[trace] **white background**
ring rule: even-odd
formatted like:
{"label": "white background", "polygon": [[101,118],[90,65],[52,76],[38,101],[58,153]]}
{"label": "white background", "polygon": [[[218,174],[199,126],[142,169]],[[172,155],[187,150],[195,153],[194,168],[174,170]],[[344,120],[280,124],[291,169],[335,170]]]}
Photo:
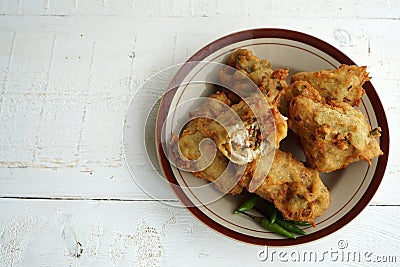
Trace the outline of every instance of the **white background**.
{"label": "white background", "polygon": [[[315,251],[321,254],[325,251],[338,250],[338,243],[347,242],[348,251],[372,252],[374,256],[396,256],[398,265],[400,261],[400,193],[400,153],[398,149],[400,144],[400,52],[400,1],[270,1],[264,0],[230,1],[212,1],[52,0],[0,0],[0,266],[236,266],[240,265],[265,266],[271,262],[261,262],[256,255],[262,248],[232,240],[210,229],[198,221],[185,209],[171,207],[151,199],[132,180],[125,164],[122,140],[124,115],[131,97],[140,85],[153,74],[166,67],[183,62],[204,45],[229,33],[251,28],[270,27],[285,28],[305,32],[328,42],[341,50],[360,65],[366,65],[386,112],[390,130],[390,156],[383,182],[370,204],[357,218],[340,230],[320,240],[304,245],[288,248],[269,248],[278,251]],[[383,266],[383,263],[364,262],[353,263],[349,265]],[[77,240],[84,250],[78,258],[72,254],[80,251]],[[326,258],[323,264],[333,265],[338,263]]]}

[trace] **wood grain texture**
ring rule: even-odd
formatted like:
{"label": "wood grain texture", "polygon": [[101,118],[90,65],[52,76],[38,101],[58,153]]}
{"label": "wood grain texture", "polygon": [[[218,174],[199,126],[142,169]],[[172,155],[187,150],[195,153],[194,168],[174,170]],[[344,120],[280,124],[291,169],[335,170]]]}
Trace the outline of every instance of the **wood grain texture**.
{"label": "wood grain texture", "polygon": [[[332,248],[336,249],[339,240],[347,240],[351,249],[365,251],[371,249],[379,255],[397,255],[397,264],[400,260],[398,227],[400,198],[399,194],[400,154],[397,149],[400,145],[400,92],[400,77],[398,45],[400,33],[400,1],[296,1],[280,1],[278,5],[270,1],[256,0],[232,1],[220,0],[164,1],[56,0],[0,0],[0,137],[0,240],[2,248],[1,265],[16,266],[133,266],[167,266],[208,265],[235,266],[239,262],[260,266],[268,264],[257,259],[259,248],[239,243],[215,233],[198,222],[185,210],[164,206],[153,200],[135,184],[128,171],[124,159],[122,135],[125,112],[131,99],[142,83],[159,70],[183,62],[204,45],[227,34],[245,29],[264,27],[286,28],[311,34],[337,47],[360,65],[367,65],[374,85],[386,111],[390,130],[390,153],[388,165],[382,184],[367,209],[345,228],[319,241],[296,247],[299,251],[312,250],[320,252]],[[73,241],[78,238],[82,240],[83,254],[77,257],[81,250]],[[144,162],[146,155],[138,153],[135,158]],[[161,87],[149,94],[157,95],[165,89]],[[336,262],[323,262],[333,266]],[[363,262],[364,267],[372,264]]]}
{"label": "wood grain texture", "polygon": [[[1,240],[1,246],[12,245],[16,249],[14,257],[16,265],[44,266],[51,263],[55,265],[102,266],[149,266],[156,265],[169,266],[208,265],[237,266],[238,262],[247,265],[263,266],[273,262],[283,264],[278,258],[261,261],[257,255],[263,247],[244,244],[233,240],[214,232],[199,222],[193,219],[186,209],[173,207],[153,201],[107,201],[21,200],[10,199],[0,201],[0,207],[2,211],[1,230],[4,234]],[[352,222],[341,230],[327,237],[309,244],[287,248],[269,248],[270,250],[291,252],[295,251],[302,254],[307,251],[315,251],[321,261],[323,251],[368,252],[372,252],[372,256],[396,256],[398,265],[400,253],[398,246],[388,246],[387,244],[398,244],[400,237],[398,231],[393,231],[400,221],[399,207],[380,207],[370,206]],[[339,263],[361,266],[380,266],[380,264],[356,259],[344,259],[326,256],[323,263],[329,266]],[[75,256],[77,241],[84,250]],[[338,248],[340,241],[347,242],[347,247],[343,249]],[[318,264],[313,259],[304,261],[313,266]],[[393,262],[384,266],[395,266],[397,262]],[[23,229],[15,229],[19,224]],[[5,260],[3,252],[1,260]],[[388,222],[387,217],[393,218]]]}

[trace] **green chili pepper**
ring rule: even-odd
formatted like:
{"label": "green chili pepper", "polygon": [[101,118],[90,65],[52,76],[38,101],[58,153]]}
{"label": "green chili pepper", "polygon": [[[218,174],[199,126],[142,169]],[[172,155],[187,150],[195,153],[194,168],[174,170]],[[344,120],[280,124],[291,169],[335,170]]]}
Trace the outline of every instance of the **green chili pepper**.
{"label": "green chili pepper", "polygon": [[[263,218],[261,222],[261,225],[265,228],[275,233],[291,238],[296,239],[296,236],[282,227],[282,226],[276,223],[272,223],[265,218]],[[278,221],[278,218],[277,219]]]}
{"label": "green chili pepper", "polygon": [[277,212],[276,208],[273,208],[270,214],[270,219],[271,223],[274,223],[277,219]]}
{"label": "green chili pepper", "polygon": [[293,233],[296,233],[301,235],[305,235],[306,233],[301,229],[291,222],[290,221],[279,218],[276,219],[277,224],[278,224],[287,230]]}
{"label": "green chili pepper", "polygon": [[258,196],[256,195],[252,195],[249,199],[242,203],[234,212],[234,214],[236,214],[240,212],[245,212],[250,210],[253,209],[257,202],[258,198]]}
{"label": "green chili pepper", "polygon": [[270,202],[263,199],[260,199],[260,205],[258,205],[260,212],[265,216],[269,217],[271,223],[274,223],[276,220],[278,213],[278,212],[274,205]]}
{"label": "green chili pepper", "polygon": [[296,236],[279,225],[275,223],[271,223],[267,218],[263,217],[256,216],[249,214],[245,212],[239,212],[251,218],[262,226],[266,229],[280,235],[291,238],[295,239],[297,237]]}
{"label": "green chili pepper", "polygon": [[303,226],[311,226],[311,224],[307,222],[293,220],[289,221],[296,225]]}

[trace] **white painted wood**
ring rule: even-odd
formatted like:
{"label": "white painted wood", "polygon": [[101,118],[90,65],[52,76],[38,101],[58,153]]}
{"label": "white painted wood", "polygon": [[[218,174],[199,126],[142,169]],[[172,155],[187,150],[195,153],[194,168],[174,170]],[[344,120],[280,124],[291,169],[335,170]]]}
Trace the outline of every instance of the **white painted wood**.
{"label": "white painted wood", "polygon": [[[0,0],[0,137],[0,220],[0,234],[1,252],[11,249],[0,265],[33,266],[104,266],[161,265],[166,266],[209,265],[234,266],[242,262],[248,265],[264,266],[268,262],[260,262],[256,256],[260,248],[242,244],[219,235],[201,224],[185,210],[163,206],[142,192],[131,178],[124,162],[122,132],[125,112],[134,93],[145,80],[161,69],[182,62],[204,45],[226,34],[245,29],[263,27],[278,27],[301,31],[315,36],[336,46],[360,65],[367,65],[374,85],[384,106],[389,123],[391,142],[389,162],[383,181],[371,204],[365,211],[345,228],[319,241],[294,248],[303,251],[313,249],[319,252],[332,248],[336,250],[338,240],[347,240],[350,249],[365,251],[371,249],[379,255],[397,255],[397,264],[400,260],[398,227],[399,221],[400,154],[397,149],[400,144],[400,92],[400,76],[398,47],[400,32],[400,1],[296,1],[280,1],[278,5],[272,1],[210,1],[202,0],[182,1],[38,0]],[[73,237],[82,240],[83,254],[77,259],[67,255],[67,249],[74,250]],[[151,243],[139,243],[146,234],[152,236]],[[148,248],[149,244],[154,245],[148,250],[137,251],[137,247]],[[63,230],[67,241],[65,245],[61,237]],[[17,260],[11,256],[19,252]],[[137,154],[138,160],[146,156]],[[334,266],[335,262],[323,262]],[[153,256],[144,252],[154,252]]]}
{"label": "white painted wood", "polygon": [[[153,266],[149,263],[161,264],[163,266],[181,266],[206,265],[231,266],[244,265],[264,266],[271,263],[284,264],[277,258],[260,261],[257,255],[263,247],[249,245],[233,240],[211,230],[198,221],[194,220],[186,209],[173,207],[153,201],[110,201],[20,200],[0,200],[0,207],[2,213],[0,229],[3,233],[0,245],[14,248],[12,257],[17,265],[26,266],[66,265],[91,266],[142,266]],[[371,252],[373,256],[396,256],[398,265],[400,254],[398,245],[400,234],[396,231],[400,216],[399,207],[376,207],[370,206],[352,222],[341,230],[323,239],[304,245],[287,248],[270,247],[270,250],[291,252],[296,251],[302,255],[307,251],[314,251],[326,266],[334,266],[340,263],[361,266],[382,266],[378,263],[368,262],[368,258],[355,259],[346,257],[336,259],[335,254],[322,256],[324,251],[340,253]],[[77,241],[83,249],[80,257],[74,257]],[[338,249],[340,240],[347,241],[348,247],[344,249]],[[317,265],[314,261],[307,258],[302,263]],[[293,263],[290,257],[286,256],[288,262]],[[384,266],[396,266],[395,262]],[[0,257],[3,262],[6,258]],[[4,256],[4,250],[0,254]]]}

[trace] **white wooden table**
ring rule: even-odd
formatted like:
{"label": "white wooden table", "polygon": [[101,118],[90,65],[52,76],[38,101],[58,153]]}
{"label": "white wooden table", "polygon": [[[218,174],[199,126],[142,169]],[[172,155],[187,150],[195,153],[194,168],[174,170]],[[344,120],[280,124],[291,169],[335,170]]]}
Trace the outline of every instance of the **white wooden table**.
{"label": "white wooden table", "polygon": [[[264,266],[271,263],[271,258],[261,262],[258,256],[262,247],[249,245],[224,237],[200,223],[185,209],[168,206],[150,198],[134,183],[125,164],[122,139],[124,117],[129,101],[140,84],[160,69],[182,62],[204,45],[226,34],[245,29],[261,27],[276,27],[301,31],[325,40],[340,49],[360,65],[367,65],[374,85],[385,108],[389,123],[391,139],[391,150],[387,169],[382,184],[370,204],[356,219],[340,230],[322,239],[309,244],[287,248],[274,248],[276,253],[296,251],[300,253],[311,251],[318,253],[337,251],[339,244],[346,242],[350,251],[371,252],[375,262],[357,261],[324,258],[323,265],[343,263],[355,266],[395,266],[400,264],[400,151],[400,67],[400,1],[267,1],[263,0],[225,1],[193,1],[71,0],[0,0],[0,249],[0,266],[230,266],[245,265]],[[299,265],[319,263],[305,259]],[[284,264],[281,259],[275,258],[272,263]]]}

